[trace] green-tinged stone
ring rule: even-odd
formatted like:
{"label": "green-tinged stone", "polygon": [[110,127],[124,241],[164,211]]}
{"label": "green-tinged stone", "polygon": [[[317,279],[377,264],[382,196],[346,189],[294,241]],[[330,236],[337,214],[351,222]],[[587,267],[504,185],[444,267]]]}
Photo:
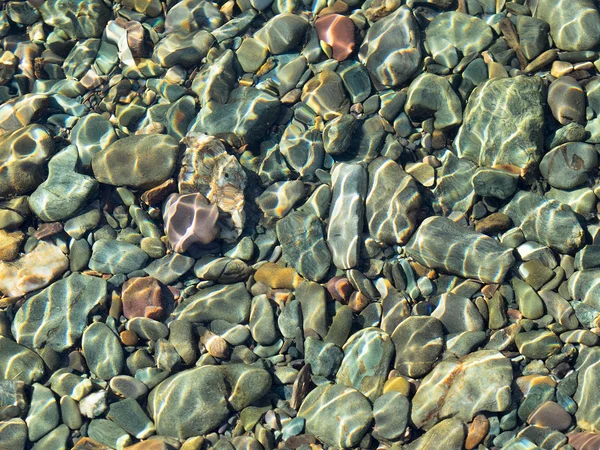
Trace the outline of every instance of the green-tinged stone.
{"label": "green-tinged stone", "polygon": [[464,422],[469,422],[480,411],[501,412],[506,411],[511,405],[511,386],[513,379],[512,366],[509,359],[505,358],[502,354],[494,350],[480,350],[460,359],[446,359],[435,367],[431,373],[424,378],[413,399],[412,406],[411,419],[417,427],[422,427],[427,430],[438,423],[442,418],[451,416]]}
{"label": "green-tinged stone", "polygon": [[68,450],[67,441],[71,432],[69,428],[65,425],[61,424],[46,435],[35,444],[32,448],[32,450],[44,450],[48,449],[59,450]]}
{"label": "green-tinged stone", "polygon": [[275,312],[272,304],[266,295],[260,295],[252,299],[250,312],[249,325],[253,339],[261,345],[270,345],[274,343],[279,336],[276,328],[275,319]]}
{"label": "green-tinged stone", "polygon": [[102,239],[95,242],[92,248],[92,255],[89,264],[90,269],[103,273],[117,274],[121,273],[126,274],[143,268],[146,264],[149,258],[147,254],[142,249],[135,245],[126,242],[106,239]]}
{"label": "green-tinged stone", "polygon": [[405,396],[398,392],[391,391],[381,396],[374,401],[373,408],[373,412],[377,434],[384,438],[393,440],[402,436],[408,423],[410,408],[410,402]]}
{"label": "green-tinged stone", "polygon": [[306,280],[298,285],[295,292],[295,297],[300,303],[302,312],[301,316],[303,320],[303,328],[306,333],[309,329],[315,331],[322,337],[326,336],[328,330],[329,320],[329,315],[327,309],[327,302],[324,288],[318,284]]}
{"label": "green-tinged stone", "polygon": [[470,230],[459,225],[444,217],[430,217],[421,224],[409,242],[406,248],[407,254],[425,266],[432,268],[442,269],[450,273],[469,278],[476,278],[482,281],[494,283],[501,282],[514,262],[512,250],[504,247],[497,241],[487,236]]}
{"label": "green-tinged stone", "polygon": [[317,216],[309,213],[297,211],[289,214],[278,222],[276,227],[277,233],[283,252],[283,257],[286,262],[296,269],[299,274],[313,281],[320,281],[328,273],[331,262],[331,254],[323,236],[323,225]]}
{"label": "green-tinged stone", "polygon": [[433,117],[434,119],[434,128],[440,130],[446,130],[458,125],[462,122],[462,106],[459,98],[448,81],[442,77],[427,73],[423,73],[410,84],[407,94],[407,100],[404,108],[406,113],[410,119],[416,122],[420,122]]}
{"label": "green-tinged stone", "polygon": [[78,42],[69,53],[63,64],[63,70],[67,78],[81,80],[88,71],[95,60],[99,51],[101,43],[101,40],[96,38],[90,38]]}
{"label": "green-tinged stone", "polygon": [[448,334],[461,333],[467,331],[479,331],[484,330],[484,320],[479,311],[473,302],[467,298],[450,293],[439,295],[437,306],[430,316],[441,320],[445,330]]}
{"label": "green-tinged stone", "polygon": [[336,383],[355,388],[372,401],[382,394],[387,375],[394,351],[394,345],[389,335],[379,328],[372,327],[361,330],[350,337],[343,347],[344,357],[336,377]]}
{"label": "green-tinged stone", "polygon": [[303,198],[305,193],[304,183],[298,180],[277,182],[270,186],[258,197],[256,201],[260,209],[264,212],[265,216],[270,217],[281,218],[287,215],[297,202]]}
{"label": "green-tinged stone", "polygon": [[199,97],[201,107],[205,107],[214,102],[218,104],[225,104],[227,101],[236,81],[235,72],[233,65],[234,59],[234,55],[231,50],[227,50],[215,60],[208,64],[195,76],[191,87],[194,92]]}
{"label": "green-tinged stone", "polygon": [[42,220],[46,222],[60,221],[72,217],[77,211],[83,207],[98,188],[98,182],[89,176],[80,174],[76,170],[78,163],[78,154],[77,149],[73,144],[55,155],[48,164],[48,178],[30,195],[29,202],[31,210]]}
{"label": "green-tinged stone", "polygon": [[82,334],[87,323],[87,316],[92,309],[105,301],[106,293],[106,281],[100,278],[75,273],[64,279],[57,281],[36,295],[26,300],[15,316],[12,327],[12,331],[18,343],[34,348],[40,348],[46,345],[59,352],[72,347]]}
{"label": "green-tinged stone", "polygon": [[[260,398],[268,391],[271,385],[271,377],[267,372],[261,369],[241,364],[222,366],[205,366],[181,372],[165,380],[149,393],[148,410],[155,421],[158,434],[184,439],[193,436],[204,435],[220,426],[230,414],[228,403],[238,412]],[[172,420],[175,416],[179,420]]]}
{"label": "green-tinged stone", "polygon": [[254,38],[263,43],[269,49],[270,53],[277,55],[288,52],[295,49],[301,45],[304,40],[304,36],[310,25],[306,19],[299,15],[285,13],[276,15],[265,24],[255,33]]}
{"label": "green-tinged stone", "polygon": [[155,17],[162,13],[162,5],[160,0],[123,0],[122,4],[127,8],[131,8],[140,13],[150,17]]}
{"label": "green-tinged stone", "polygon": [[302,91],[301,100],[316,113],[321,116],[327,121],[349,112],[350,102],[346,95],[341,77],[337,73],[330,70],[324,70],[316,75],[305,84]]}
{"label": "green-tinged stone", "polygon": [[557,201],[571,208],[573,212],[585,218],[594,213],[598,200],[593,190],[587,187],[582,187],[582,188],[570,190],[562,190],[551,188],[546,194],[546,198]]}
{"label": "green-tinged stone", "polygon": [[354,389],[335,384],[325,384],[319,386],[310,392],[303,402],[298,412],[298,416],[305,419],[306,431],[315,436],[324,443],[335,448],[356,448],[368,429],[373,417],[370,403],[362,394]]}
{"label": "green-tinged stone", "polygon": [[549,27],[548,23],[542,20],[524,15],[516,15],[511,18],[515,24],[519,38],[519,42],[525,56],[529,60],[533,60],[546,50],[548,49],[548,37]]}
{"label": "green-tinged stone", "polygon": [[202,289],[196,294],[187,298],[177,306],[173,313],[174,318],[179,319],[187,320],[194,323],[203,322],[219,319],[225,320],[232,323],[240,323],[247,322],[250,312],[251,300],[250,295],[242,282],[229,285],[218,285]]}
{"label": "green-tinged stone", "polygon": [[194,267],[194,273],[199,278],[214,281],[220,283],[226,284],[245,281],[251,273],[251,269],[244,261],[227,257],[216,258],[211,256],[201,258],[197,261]]}
{"label": "green-tinged stone", "polygon": [[324,157],[324,149],[320,131],[314,128],[308,128],[298,122],[293,121],[285,130],[282,136],[279,149],[289,166],[293,169],[303,178],[310,181],[314,179],[316,170],[321,169]]}
{"label": "green-tinged stone", "polygon": [[411,9],[404,5],[391,14],[376,21],[369,29],[359,51],[359,60],[365,65],[376,88],[399,86],[409,79],[419,68],[422,56],[419,36],[420,32],[418,24],[413,15]]}
{"label": "green-tinged stone", "polygon": [[531,286],[518,278],[513,277],[511,282],[515,295],[519,310],[525,318],[534,320],[541,318],[544,314],[544,306],[540,297]]}
{"label": "green-tinged stone", "polygon": [[336,71],[340,76],[346,89],[350,95],[351,103],[359,103],[365,101],[371,93],[371,84],[368,73],[364,66],[357,61],[352,61],[348,60],[341,63]]}
{"label": "green-tinged stone", "polygon": [[0,441],[6,449],[15,450],[24,450],[27,439],[27,425],[21,418],[13,418],[8,420],[0,421]]}
{"label": "green-tinged stone", "polygon": [[541,157],[542,133],[544,121],[543,103],[545,99],[544,86],[541,77],[531,77],[519,76],[514,78],[495,78],[487,81],[481,85],[471,94],[463,117],[463,121],[454,143],[458,156],[468,159],[481,166],[489,166],[508,164],[518,167],[524,175],[533,169]]}
{"label": "green-tinged stone", "polygon": [[581,247],[583,240],[583,231],[575,215],[570,207],[555,200],[549,200],[542,196],[533,192],[519,191],[508,204],[500,211],[509,216],[515,225],[520,227],[526,239],[531,240],[550,247],[562,253],[569,253]]}
{"label": "green-tinged stone", "polygon": [[146,415],[137,401],[132,398],[128,398],[111,404],[108,409],[107,418],[111,420],[138,439],[145,439],[156,432],[154,425]]}
{"label": "green-tinged stone", "polygon": [[63,423],[68,426],[72,430],[80,429],[83,424],[83,419],[81,414],[79,410],[79,405],[75,400],[68,396],[62,396],[60,400],[60,413]]}
{"label": "green-tinged stone", "polygon": [[[77,401],[79,401],[92,391],[92,383],[90,379],[82,377],[73,373],[68,372],[68,369],[61,369],[51,375],[50,382],[51,390],[60,396],[66,395]],[[84,410],[82,402],[82,411]]]}
{"label": "green-tinged stone", "polygon": [[543,290],[538,292],[545,304],[547,311],[555,320],[559,324],[568,330],[572,330],[578,328],[579,324],[575,312],[568,301],[564,299],[561,295],[551,291]]}
{"label": "green-tinged stone", "polygon": [[232,91],[226,104],[213,104],[200,110],[194,122],[190,127],[190,131],[201,132],[227,140],[231,144],[238,147],[248,143],[255,143],[260,141],[271,126],[279,117],[280,104],[277,98],[265,92],[252,87],[238,87]]}
{"label": "green-tinged stone", "polygon": [[559,49],[570,51],[592,50],[596,48],[600,42],[600,15],[595,3],[591,0],[539,0],[534,16],[547,22],[550,26],[550,33],[555,44]]}
{"label": "green-tinged stone", "polygon": [[[476,165],[468,160],[457,157],[454,153],[447,151],[440,160],[442,165],[437,171],[437,184],[433,191],[435,195],[434,210],[437,214],[441,214],[447,216],[454,212],[456,213],[467,214],[471,209],[475,200],[475,192],[470,177],[476,169]],[[427,186],[429,182],[419,178],[418,173],[411,170],[408,172],[423,184]],[[426,176],[429,171],[433,174],[431,166],[423,163],[421,167]],[[426,180],[430,177],[422,177]]]}
{"label": "green-tinged stone", "polygon": [[452,418],[441,421],[429,430],[422,436],[404,447],[405,450],[442,450],[463,448],[466,436],[464,425],[459,419]]}
{"label": "green-tinged stone", "polygon": [[45,372],[43,360],[34,352],[25,347],[18,344],[8,337],[0,336],[0,377],[5,380],[10,380],[21,381],[25,383],[30,384],[41,379]]}
{"label": "green-tinged stone", "polygon": [[29,409],[26,420],[28,427],[28,434],[29,440],[33,442],[37,441],[49,432],[58,426],[59,422],[59,411],[57,402],[51,390],[37,383],[32,386],[33,390]]}
{"label": "green-tinged stone", "polygon": [[304,344],[305,348],[305,362],[311,365],[311,373],[318,376],[327,377],[331,377],[335,375],[342,361],[343,356],[343,352],[337,345],[324,342],[309,336],[306,339]]}
{"label": "green-tinged stone", "polygon": [[147,189],[157,186],[169,178],[174,173],[179,146],[176,140],[172,136],[156,135],[142,135],[127,137],[116,141],[93,156],[92,161],[92,167],[96,178],[99,182],[116,186],[128,186],[139,189]]}
{"label": "green-tinged stone", "polygon": [[403,375],[415,378],[423,376],[429,372],[438,358],[441,354],[444,346],[442,322],[435,318],[424,316],[412,316],[401,322],[392,333],[391,337],[396,349],[396,353],[394,367]]}
{"label": "green-tinged stone", "polygon": [[257,39],[253,38],[245,38],[236,52],[236,57],[242,68],[246,72],[256,73],[261,66],[262,66],[266,59],[268,54],[268,48],[261,42]]}
{"label": "green-tinged stone", "polygon": [[172,67],[178,65],[186,68],[200,63],[207,54],[216,38],[204,29],[193,33],[174,33],[168,34],[162,39],[158,43],[154,48],[153,59],[164,67]]}
{"label": "green-tinged stone", "polygon": [[562,346],[559,338],[553,332],[546,330],[534,330],[536,331],[522,332],[516,335],[515,342],[520,353],[531,359],[545,359],[554,354],[558,353]]}
{"label": "green-tinged stone", "polygon": [[184,255],[175,252],[151,262],[144,270],[147,274],[157,279],[165,285],[169,285],[173,283],[189,270],[191,269],[194,264],[194,259]]}
{"label": "green-tinged stone", "polygon": [[593,145],[582,143],[569,143],[553,149],[545,155],[540,164],[540,171],[542,175],[548,182],[552,186],[559,189],[571,189],[583,184],[587,181],[588,177],[587,173],[598,166],[598,155]]}
{"label": "green-tinged stone", "polygon": [[133,331],[138,336],[145,340],[156,341],[162,338],[166,338],[168,334],[168,328],[164,323],[144,317],[134,317],[127,322],[126,327],[129,330]]}
{"label": "green-tinged stone", "polygon": [[124,365],[124,357],[122,348],[118,338],[114,332],[106,325],[100,322],[96,322],[86,328],[83,334],[82,343],[83,353],[86,359],[87,365],[91,372],[96,376],[104,380],[108,380],[120,374]]}
{"label": "green-tinged stone", "polygon": [[49,0],[42,3],[39,10],[45,23],[60,30],[65,32],[69,38],[73,39],[95,37],[100,37],[111,15],[109,8],[106,6],[102,0]]}
{"label": "green-tinged stone", "polygon": [[478,53],[490,45],[493,39],[493,31],[484,20],[457,11],[443,13],[436,16],[429,25],[426,31],[426,42],[433,57],[436,62],[447,67],[452,68],[458,64],[459,58],[457,50],[464,55],[468,55],[472,53]]}
{"label": "green-tinged stone", "polygon": [[370,163],[368,167],[369,177],[369,188],[366,200],[366,218],[371,236],[377,240],[389,245],[405,244],[413,233],[417,225],[417,216],[421,206],[422,200],[416,183],[412,177],[402,170],[401,166],[384,157],[379,157]]}
{"label": "green-tinged stone", "polygon": [[0,172],[0,197],[10,196],[30,193],[44,180],[44,164],[54,151],[54,145],[51,137],[47,129],[39,125],[29,125],[0,136],[0,163],[4,169]]}
{"label": "green-tinged stone", "polygon": [[348,149],[352,141],[352,135],[356,122],[356,118],[350,114],[344,114],[327,122],[327,123],[323,131],[323,142],[325,152],[331,155],[341,155]]}
{"label": "green-tinged stone", "polygon": [[109,420],[103,419],[94,419],[89,423],[88,432],[89,437],[101,444],[103,444],[113,449],[122,448],[131,444],[131,436],[124,430],[120,426]]}
{"label": "green-tinged stone", "polygon": [[475,172],[472,179],[472,184],[475,191],[478,195],[486,197],[494,197],[503,200],[511,196],[517,188],[517,184],[519,177],[517,174],[499,169],[489,168],[478,168]]}

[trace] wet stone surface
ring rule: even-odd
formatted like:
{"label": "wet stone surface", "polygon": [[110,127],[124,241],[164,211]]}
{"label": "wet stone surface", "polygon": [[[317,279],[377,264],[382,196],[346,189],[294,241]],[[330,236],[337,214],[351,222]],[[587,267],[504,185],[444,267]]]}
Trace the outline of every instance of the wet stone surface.
{"label": "wet stone surface", "polygon": [[288,0],[210,1],[184,0],[9,0],[0,9],[0,449],[21,450],[201,450],[262,449],[521,450],[590,450],[599,443],[600,245],[598,154],[600,139],[600,8],[591,0],[530,1],[362,0],[301,2]]}

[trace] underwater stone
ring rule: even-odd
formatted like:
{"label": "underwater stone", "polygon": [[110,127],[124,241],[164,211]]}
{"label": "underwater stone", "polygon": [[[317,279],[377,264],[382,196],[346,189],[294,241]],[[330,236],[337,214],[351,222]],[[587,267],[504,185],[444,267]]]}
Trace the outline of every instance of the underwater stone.
{"label": "underwater stone", "polygon": [[441,269],[449,273],[468,278],[475,278],[487,283],[498,283],[502,282],[507,272],[515,262],[511,249],[507,249],[494,239],[463,227],[444,217],[428,217],[419,227],[405,248],[407,254],[425,266],[435,269]]}

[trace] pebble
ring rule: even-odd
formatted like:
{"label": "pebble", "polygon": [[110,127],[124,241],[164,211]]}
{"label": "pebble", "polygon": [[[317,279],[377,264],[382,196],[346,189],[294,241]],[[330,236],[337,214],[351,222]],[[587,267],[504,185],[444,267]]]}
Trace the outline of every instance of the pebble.
{"label": "pebble", "polygon": [[329,226],[327,232],[327,242],[331,250],[333,264],[340,269],[349,269],[357,266],[359,253],[359,235],[362,231],[364,204],[367,188],[367,171],[360,165],[341,163],[333,168],[332,177],[332,194]]}
{"label": "pebble", "polygon": [[559,431],[564,431],[570,428],[572,421],[571,416],[558,404],[551,401],[547,401],[541,405],[531,413],[527,420],[527,422],[533,425],[545,427]]}
{"label": "pebble", "polygon": [[89,200],[97,191],[99,183],[91,177],[78,173],[76,169],[78,162],[78,152],[75,146],[71,145],[56,154],[48,163],[48,178],[38,186],[29,198],[29,205],[31,209],[42,221],[49,222],[60,221],[73,217]]}
{"label": "pebble", "polygon": [[385,439],[397,439],[403,435],[408,423],[410,407],[410,402],[405,396],[398,392],[389,392],[377,398],[373,404],[373,411],[376,433]]}
{"label": "pebble", "polygon": [[[412,404],[411,418],[416,426],[429,428],[439,422],[441,418],[450,416],[465,422],[472,420],[475,415],[482,410],[493,412],[505,412],[511,405],[511,386],[513,379],[511,362],[500,353],[494,350],[479,350],[457,360],[453,359],[445,360],[436,366],[422,381],[413,399]],[[464,394],[465,390],[473,393],[473,397],[465,398]]]}
{"label": "pebble", "polygon": [[[83,334],[87,321],[87,317],[90,311],[99,304],[105,301],[106,293],[106,283],[103,279],[75,273],[54,283],[39,293],[27,299],[16,314],[12,326],[13,335],[18,343],[33,348],[41,348],[47,345],[58,352],[71,348]],[[50,314],[50,311],[68,311],[68,321],[65,321],[63,315]]]}
{"label": "pebble", "polygon": [[315,22],[314,26],[317,32],[319,39],[332,47],[332,57],[338,61],[343,61],[349,57],[353,52],[355,47],[355,26],[351,19],[345,16],[338,14],[328,14],[319,17]]}
{"label": "pebble", "polygon": [[557,79],[551,83],[548,89],[548,104],[556,120],[563,125],[573,122],[584,123],[585,103],[585,92],[579,83],[573,78],[569,76],[564,76]]}
{"label": "pebble", "polygon": [[[206,434],[218,428],[229,415],[228,405],[239,411],[260,398],[268,391],[271,385],[271,377],[267,372],[261,369],[241,364],[234,364],[226,366],[205,366],[183,371],[166,379],[151,391],[148,398],[148,410],[156,425],[156,429],[159,434],[181,439]],[[243,383],[245,387],[242,391],[238,383]]]}
{"label": "pebble", "polygon": [[304,400],[298,412],[298,416],[305,419],[307,432],[314,435],[324,443],[337,448],[346,448],[357,447],[367,430],[373,419],[373,415],[370,403],[364,396],[354,389],[336,384],[330,385],[321,385],[312,390]]}
{"label": "pebble", "polygon": [[253,37],[264,43],[272,54],[277,55],[285,53],[295,49],[300,46],[309,27],[309,23],[302,17],[297,15],[286,13],[276,15],[267,22]]}
{"label": "pebble", "polygon": [[[6,133],[0,136],[0,161],[4,168],[0,176],[0,197],[28,194],[36,189],[43,180],[45,163],[54,151],[54,144],[50,134],[45,127],[36,124],[32,124]],[[34,149],[30,152],[22,153],[22,149],[30,149]]]}
{"label": "pebble", "polygon": [[[423,376],[431,370],[435,362],[441,354],[443,350],[443,333],[442,324],[437,318],[422,316],[412,316],[401,322],[392,333],[391,337],[395,347],[396,353],[394,367],[402,375],[414,378]],[[418,352],[413,351],[417,348],[421,350]]]}
{"label": "pebble", "polygon": [[430,429],[422,436],[406,446],[406,450],[441,450],[451,448],[461,448],[464,444],[466,435],[464,429],[463,423],[458,418],[449,418],[438,423]]}
{"label": "pebble", "polygon": [[[496,165],[508,164],[516,166],[523,173],[528,173],[539,160],[541,155],[540,145],[543,122],[543,83],[541,79],[519,76],[514,78],[494,78],[483,83],[471,96],[463,116],[463,123],[459,130],[454,144],[459,157],[468,159],[481,166],[490,167]],[[510,111],[519,111],[515,115]],[[481,151],[488,148],[492,151]]]}
{"label": "pebble", "polygon": [[4,380],[12,380],[30,384],[41,379],[44,375],[45,371],[43,360],[37,354],[26,347],[18,344],[8,337],[0,336],[0,373]]}
{"label": "pebble", "polygon": [[40,289],[50,284],[67,270],[69,263],[68,257],[56,246],[41,240],[33,250],[21,257],[11,262],[0,261],[0,289],[6,296],[21,296],[33,291]]}
{"label": "pebble", "polygon": [[152,277],[135,277],[126,281],[122,287],[123,315],[129,319],[133,317],[145,317],[153,319],[160,319],[164,314],[162,288],[157,280]]}
{"label": "pebble", "polygon": [[310,363],[311,371],[314,375],[330,378],[339,372],[340,365],[344,356],[342,349],[336,345],[332,343],[323,342],[319,340],[309,336],[304,343],[305,349],[305,359],[308,365]]}
{"label": "pebble", "polygon": [[92,254],[89,263],[89,268],[101,273],[120,274],[127,274],[143,268],[149,259],[148,255],[136,245],[121,241],[115,241],[107,239],[102,239],[95,242],[92,248]]}
{"label": "pebble", "polygon": [[[507,250],[494,240],[484,235],[466,229],[448,219],[441,217],[430,217],[421,224],[407,245],[406,252],[420,263],[428,267],[440,269],[460,276],[476,278],[485,282],[497,283],[503,280],[509,268],[513,265],[514,261],[511,250]],[[430,236],[444,236],[443,242],[437,240],[429,240]],[[426,242],[436,243],[428,247]],[[447,259],[449,254],[452,254],[452,259]],[[485,263],[493,260],[494,264]]]}
{"label": "pebble", "polygon": [[93,156],[92,161],[92,167],[95,178],[101,183],[117,186],[127,186],[137,189],[149,189],[159,185],[169,178],[174,172],[178,150],[178,142],[171,136],[154,134],[133,136],[117,140]]}
{"label": "pebble", "polygon": [[35,442],[59,425],[59,412],[58,405],[51,390],[37,383],[32,386],[31,402],[26,420],[28,431],[28,437],[30,441]]}
{"label": "pebble", "polygon": [[580,186],[586,182],[588,178],[588,173],[596,167],[598,163],[598,155],[593,146],[589,144],[574,142],[561,145],[553,149],[545,155],[540,164],[540,172],[550,185],[559,189],[571,189]]}
{"label": "pebble", "polygon": [[[434,128],[437,130],[446,130],[461,124],[462,120],[462,108],[460,99],[453,89],[448,81],[442,77],[433,74],[425,73],[418,76],[410,85],[407,94],[407,99],[404,108],[407,115],[412,121],[419,122],[434,117]],[[428,30],[434,25],[432,23]],[[448,13],[443,13],[440,17]]]}
{"label": "pebble", "polygon": [[388,334],[376,327],[364,328],[351,336],[343,346],[344,356],[336,376],[336,383],[355,388],[371,401],[375,400],[382,394],[388,369],[394,353],[394,344]]}
{"label": "pebble", "polygon": [[171,194],[165,204],[163,217],[165,224],[165,233],[174,251],[182,253],[186,251],[192,244],[210,244],[217,236],[218,230],[216,225],[218,217],[218,210],[216,205],[210,204],[202,194],[196,193],[189,194]]}
{"label": "pebble", "polygon": [[347,97],[344,89],[342,80],[337,73],[329,70],[324,70],[308,81],[304,86],[302,90],[301,100],[317,114],[322,116],[323,120],[328,121],[349,112],[350,103]]}
{"label": "pebble", "polygon": [[571,2],[562,0],[558,2],[552,2],[547,0],[543,0],[538,2],[535,14],[536,17],[546,21],[550,26],[550,33],[557,47],[562,50],[571,51],[591,50],[597,46],[600,41],[600,29],[597,25],[600,20],[599,13],[596,7],[592,2],[585,0],[578,0]]}
{"label": "pebble", "polygon": [[200,290],[195,294],[187,298],[176,307],[173,313],[174,318],[181,320],[187,320],[193,323],[202,322],[220,319],[233,323],[240,323],[247,322],[250,313],[251,301],[250,295],[242,282],[228,285],[217,285]]}
{"label": "pebble", "polygon": [[117,335],[106,325],[100,322],[96,322],[85,329],[82,338],[82,347],[88,368],[90,369],[91,373],[104,380],[108,380],[120,374],[124,365],[124,354]]}
{"label": "pebble", "polygon": [[319,281],[328,273],[332,260],[332,256],[324,239],[322,223],[316,215],[304,212],[296,211],[289,214],[278,222],[276,227],[277,235],[283,251],[283,260],[293,267],[302,276],[310,280]]}
{"label": "pebble", "polygon": [[414,75],[420,65],[422,56],[419,36],[420,29],[410,9],[406,6],[402,6],[392,13],[374,23],[369,29],[359,51],[359,59],[366,67],[374,84],[377,89],[385,87],[392,88],[403,84]]}
{"label": "pebble", "polygon": [[418,212],[421,208],[422,200],[416,182],[397,163],[384,157],[379,157],[368,165],[369,179],[369,186],[366,198],[366,218],[371,235],[377,240],[389,245],[399,244],[401,245],[406,243],[416,228]]}

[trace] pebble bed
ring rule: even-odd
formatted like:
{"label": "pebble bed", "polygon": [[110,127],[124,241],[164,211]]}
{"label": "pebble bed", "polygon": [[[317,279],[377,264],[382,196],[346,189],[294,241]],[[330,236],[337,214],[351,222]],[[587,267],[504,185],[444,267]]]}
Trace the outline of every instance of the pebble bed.
{"label": "pebble bed", "polygon": [[600,450],[600,184],[598,180],[600,137],[600,12],[594,0],[165,0],[7,0],[0,6],[0,450],[270,450],[274,449],[511,450]]}

